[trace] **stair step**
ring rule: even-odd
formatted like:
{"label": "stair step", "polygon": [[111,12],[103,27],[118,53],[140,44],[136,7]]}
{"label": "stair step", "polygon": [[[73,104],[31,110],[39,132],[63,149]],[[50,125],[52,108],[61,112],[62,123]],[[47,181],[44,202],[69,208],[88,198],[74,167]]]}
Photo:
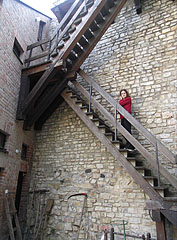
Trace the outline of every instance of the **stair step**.
{"label": "stair step", "polygon": [[87,112],[86,114],[91,120],[95,118],[93,117],[96,117],[96,114],[92,112]]}
{"label": "stair step", "polygon": [[113,134],[109,132],[110,133],[104,133],[104,134],[111,142],[113,139]]}
{"label": "stair step", "polygon": [[107,0],[107,1],[106,5],[110,8],[114,7],[115,5],[115,1],[113,0]]}
{"label": "stair step", "polygon": [[144,176],[144,178],[147,182],[148,181],[149,184],[154,187],[155,186],[155,182],[154,184],[155,180],[157,180],[157,178],[153,176]]}
{"label": "stair step", "polygon": [[128,157],[128,153],[127,152],[125,149],[119,149],[119,151],[126,159]]}
{"label": "stair step", "polygon": [[76,44],[74,48],[73,49],[78,55],[83,53],[83,50],[81,46],[78,45],[80,44]]}
{"label": "stair step", "polygon": [[88,9],[92,7],[94,3],[94,0],[90,0],[92,1],[88,1],[86,5],[87,10]]}
{"label": "stair step", "polygon": [[71,60],[67,58],[66,61],[66,67],[69,69],[71,69],[73,64],[72,65],[72,61]]}
{"label": "stair step", "polygon": [[75,103],[81,108],[83,105],[83,101],[79,100],[76,100]]}
{"label": "stair step", "polygon": [[85,10],[83,10],[79,15],[80,18],[85,17],[83,16],[87,15],[88,11],[87,9]]}
{"label": "stair step", "polygon": [[85,33],[84,34],[84,35],[88,40],[94,37],[94,34],[89,30],[91,29],[87,29]]}
{"label": "stair step", "polygon": [[98,30],[99,28],[98,24],[94,21],[93,21],[90,26],[89,28],[94,32]]}
{"label": "stair step", "polygon": [[165,194],[165,188],[164,187],[154,186],[154,188],[163,198]]}
{"label": "stair step", "polygon": [[101,10],[101,13],[103,17],[104,17],[108,15],[109,15],[110,11],[109,13],[109,7],[106,5],[105,4]]}
{"label": "stair step", "polygon": [[79,41],[79,43],[83,48],[89,44],[87,40],[83,35]]}
{"label": "stair step", "polygon": [[65,42],[69,40],[70,39],[70,35],[68,34],[66,35],[64,35],[62,39],[64,40],[62,41],[66,41]]}
{"label": "stair step", "polygon": [[99,126],[100,124],[100,122],[98,118],[96,118],[92,119],[92,120],[96,126]]}
{"label": "stair step", "polygon": [[71,27],[68,31],[69,34],[72,34],[76,29],[76,27],[75,26],[71,26]]}
{"label": "stair step", "polygon": [[113,134],[110,132],[110,128],[104,124],[101,124],[97,127],[104,133],[110,133]]}
{"label": "stair step", "polygon": [[[137,157],[132,157],[128,156],[127,158],[128,161],[132,163],[131,164],[135,167],[143,167],[143,163],[140,161],[135,158]],[[127,154],[128,155],[128,151]],[[126,151],[126,150],[125,149],[125,151]]]}
{"label": "stair step", "polygon": [[73,94],[72,94],[71,98],[77,98],[77,95]]}
{"label": "stair step", "polygon": [[55,58],[58,54],[58,52],[54,51],[50,56],[53,58]]}
{"label": "stair step", "polygon": [[101,24],[101,23],[105,22],[105,18],[103,17],[101,13],[100,13],[96,16],[95,20],[97,24]]}
{"label": "stair step", "polygon": [[57,48],[60,49],[62,49],[64,47],[64,43],[60,43]]}
{"label": "stair step", "polygon": [[177,202],[177,197],[164,197],[165,202],[166,201]]}
{"label": "stair step", "polygon": [[78,58],[74,51],[72,49],[68,57],[72,62],[76,61]]}
{"label": "stair step", "polygon": [[82,107],[80,107],[82,111],[83,109],[83,112],[87,113],[88,111],[88,107],[86,106],[81,106]]}
{"label": "stair step", "polygon": [[113,140],[112,143],[113,145],[119,149],[120,149],[120,141],[118,140]]}
{"label": "stair step", "polygon": [[79,17],[79,18],[74,21],[74,23],[76,26],[80,24],[82,22],[82,18]]}

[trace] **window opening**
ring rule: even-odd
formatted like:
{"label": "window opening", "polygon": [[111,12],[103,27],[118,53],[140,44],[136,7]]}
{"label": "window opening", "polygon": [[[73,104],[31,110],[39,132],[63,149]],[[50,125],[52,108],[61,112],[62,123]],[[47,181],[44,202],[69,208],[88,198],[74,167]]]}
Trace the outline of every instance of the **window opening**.
{"label": "window opening", "polygon": [[17,39],[15,38],[13,47],[13,51],[14,53],[21,63],[22,63],[21,58],[22,55],[24,51],[23,50]]}
{"label": "window opening", "polygon": [[5,145],[8,134],[1,130],[0,131],[0,151],[7,152],[6,148],[5,150]]}
{"label": "window opening", "polygon": [[44,26],[46,23],[45,22],[40,20],[39,25],[38,36],[37,40],[40,41],[42,38],[43,30]]}
{"label": "window opening", "polygon": [[27,160],[27,149],[28,149],[27,145],[23,144],[22,143],[21,157],[21,159],[26,160]]}

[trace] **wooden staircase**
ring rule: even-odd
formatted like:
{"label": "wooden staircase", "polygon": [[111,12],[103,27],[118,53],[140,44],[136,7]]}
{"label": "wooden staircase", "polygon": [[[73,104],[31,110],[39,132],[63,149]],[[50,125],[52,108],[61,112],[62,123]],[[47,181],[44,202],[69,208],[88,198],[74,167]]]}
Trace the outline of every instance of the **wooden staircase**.
{"label": "wooden staircase", "polygon": [[[42,40],[28,46],[29,56],[25,61],[26,66],[22,72],[21,86],[17,114],[17,120],[24,120],[24,128],[29,129],[33,124],[36,130],[40,130],[43,124],[50,116],[64,99],[102,143],[105,145],[108,150],[126,170],[145,192],[153,203],[157,210],[161,212],[169,221],[177,227],[177,198],[173,195],[169,195],[170,191],[169,185],[177,189],[177,180],[160,164],[158,168],[159,173],[167,180],[169,186],[159,185],[157,177],[153,176],[150,168],[145,167],[143,162],[137,160],[135,154],[131,154],[126,150],[122,148],[121,140],[117,136],[117,131],[130,141],[131,143],[146,160],[151,164],[151,168],[157,169],[156,158],[149,152],[130,134],[122,127],[106,109],[91,96],[88,91],[76,81],[77,71],[89,85],[93,87],[115,108],[115,112],[119,112],[154,146],[158,146],[158,151],[166,157],[172,164],[176,163],[175,156],[149,132],[141,125],[126,111],[118,104],[98,85],[83,72],[80,67],[118,14],[126,2],[126,0],[87,0],[85,6],[85,1],[75,0],[69,10],[60,23],[57,32],[52,39]],[[86,103],[81,97],[72,91],[68,91],[65,89],[68,85],[68,81],[72,81],[72,86],[84,96],[91,104]],[[114,127],[114,131],[92,110],[91,105],[98,110],[110,124]],[[33,51],[37,48],[45,49],[40,54],[33,56]],[[139,0],[134,2],[139,4]]]}
{"label": "wooden staircase", "polygon": [[[27,47],[29,54],[29,58],[25,60],[26,67],[23,69],[22,74],[21,86],[17,114],[17,120],[25,120],[25,125],[23,126],[27,129],[34,125],[39,127],[50,111],[51,107],[55,110],[53,106],[57,105],[60,94],[66,85],[69,79],[75,76],[75,72],[78,70],[100,39],[111,24],[126,2],[126,0],[89,0],[85,1],[79,0],[75,0],[73,4],[59,25],[56,35],[50,40],[44,40],[34,43]],[[47,46],[46,50],[39,54],[34,56],[32,54],[35,49],[40,47],[44,45],[43,50]],[[36,65],[35,61],[42,61]],[[29,65],[34,62],[32,66]]]}
{"label": "wooden staircase", "polygon": [[[157,168],[154,157],[149,152],[147,158],[146,154],[146,150],[139,142],[137,146],[137,140],[129,141],[138,149],[133,152],[123,149],[123,145],[120,138],[115,135],[115,131],[111,127],[107,125],[104,120],[99,117],[100,114],[103,115],[109,122],[112,127],[115,128],[115,124],[114,117],[101,105],[92,97],[91,98],[88,91],[76,81],[74,80],[69,88],[69,90],[65,89],[61,94],[64,99],[68,104],[76,113],[82,120],[87,126],[90,130],[104,145],[107,149],[114,157],[125,169],[131,176],[134,180],[144,191],[148,195],[150,200],[146,202],[148,209],[153,210],[159,211],[177,228],[177,191],[171,192],[170,188],[172,185],[174,189],[177,189],[177,179],[172,176],[161,164],[160,167],[160,175],[167,179],[168,184],[164,183],[159,184],[157,176],[154,176],[150,168],[145,167],[144,161],[137,160],[136,156],[137,150],[142,154],[155,170]],[[122,126],[117,123],[117,129],[124,136],[129,140],[131,139],[127,137],[129,134]],[[92,103],[93,108],[91,110],[89,103],[82,99],[84,98]],[[90,78],[80,69],[80,74],[85,77]],[[105,91],[99,86],[95,83],[101,92]],[[99,111],[101,113],[99,114],[95,112],[95,110]],[[134,137],[131,134],[132,140]],[[107,94],[110,99],[112,98]],[[141,128],[141,125],[138,126]]]}

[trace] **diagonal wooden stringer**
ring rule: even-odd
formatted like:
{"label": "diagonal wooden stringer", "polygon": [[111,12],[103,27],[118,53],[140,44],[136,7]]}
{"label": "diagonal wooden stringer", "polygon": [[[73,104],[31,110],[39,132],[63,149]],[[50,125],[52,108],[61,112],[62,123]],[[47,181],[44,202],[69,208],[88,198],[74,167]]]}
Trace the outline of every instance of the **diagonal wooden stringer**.
{"label": "diagonal wooden stringer", "polygon": [[147,182],[144,178],[134,167],[119,151],[119,150],[99,129],[87,115],[80,108],[75,102],[75,101],[67,91],[68,90],[64,90],[61,95],[68,104],[82,120],[90,130],[101,142],[114,157],[119,163],[119,164],[125,168],[125,169],[130,175],[134,180],[144,191],[150,198],[151,199],[155,201],[158,201],[159,203],[162,207],[162,209],[160,209],[161,213],[171,222],[177,227],[177,212],[171,210],[173,206],[174,203],[164,201],[163,197],[152,187],[150,183]]}

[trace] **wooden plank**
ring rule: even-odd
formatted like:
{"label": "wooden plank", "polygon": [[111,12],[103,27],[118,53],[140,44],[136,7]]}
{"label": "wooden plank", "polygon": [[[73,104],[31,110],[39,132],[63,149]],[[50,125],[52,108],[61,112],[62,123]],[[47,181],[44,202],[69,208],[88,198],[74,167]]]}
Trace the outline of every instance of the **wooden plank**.
{"label": "wooden plank", "polygon": [[[29,68],[23,69],[23,73],[21,74],[26,75],[30,75],[35,74],[40,72],[44,72],[45,71],[50,67],[51,61],[41,64],[33,66]],[[56,67],[58,71],[59,70],[66,67],[65,61],[62,59],[58,61],[54,67],[55,69]]]}
{"label": "wooden plank", "polygon": [[42,39],[44,40],[39,41],[27,46],[27,51],[34,48],[42,45],[49,42],[51,40],[47,39]]}
{"label": "wooden plank", "polygon": [[27,59],[25,59],[25,64],[38,59],[41,58],[42,58],[48,55],[49,53],[48,49],[47,51],[41,53],[33,57],[31,57]]}
{"label": "wooden plank", "polygon": [[145,209],[148,210],[157,210],[164,209],[164,208],[158,201],[150,200],[146,200],[146,205]]}
{"label": "wooden plank", "polygon": [[12,197],[10,199],[12,207],[12,211],[14,211],[15,212],[14,217],[16,228],[17,232],[18,240],[22,240],[22,235],[19,222],[17,215],[17,212],[15,207],[15,203]]}
{"label": "wooden plank", "polygon": [[168,150],[160,141],[145,128],[130,114],[119,104],[102,88],[87,75],[84,71],[80,69],[78,72],[80,76],[84,78],[89,84],[92,82],[92,86],[107,100],[110,104],[114,106],[117,104],[117,111],[127,119],[131,124],[132,125],[143,135],[155,146],[157,140],[158,146],[159,152],[160,152],[166,157],[167,157],[170,162],[175,163],[176,163],[176,158],[173,153]]}
{"label": "wooden plank", "polygon": [[[23,111],[25,114],[29,110],[31,105],[34,104],[34,103],[38,97],[43,91],[52,77],[53,77],[52,73],[55,65],[58,61],[60,58],[61,60],[61,55],[58,55],[55,61],[50,66],[48,70],[46,70],[37,83],[31,91],[27,97],[24,103],[23,107]],[[76,13],[73,17],[72,19],[77,17],[77,16],[80,12],[84,6],[84,1],[83,3],[79,8]],[[69,23],[65,29],[66,30],[70,27]],[[61,38],[63,33],[61,34],[60,35]],[[62,50],[61,52],[63,52]]]}
{"label": "wooden plank", "polygon": [[61,94],[59,94],[52,103],[50,103],[49,107],[42,113],[35,123],[34,128],[36,130],[42,130],[42,127],[43,125],[46,121],[55,111],[59,105],[63,102],[63,98],[59,95]]}
{"label": "wooden plank", "polygon": [[29,115],[26,123],[28,127],[31,127],[41,116],[55,99],[57,95],[59,95],[65,86],[68,81],[66,78],[62,78],[64,79],[57,80],[59,81],[47,92],[43,96],[40,101],[36,107],[33,112],[29,113],[31,114]]}
{"label": "wooden plank", "polygon": [[[65,46],[64,51],[60,53],[60,58],[66,59],[69,54],[74,47],[80,39],[84,33],[89,27],[106,2],[106,0],[97,0],[94,4],[89,10],[87,15],[82,18],[82,21],[76,29],[77,30],[73,33],[72,34],[72,38],[68,40],[65,44]],[[71,26],[72,20],[71,23],[69,23]]]}
{"label": "wooden plank", "polygon": [[[65,51],[64,50],[58,55],[54,63],[50,65],[50,68],[46,71],[44,73],[29,94],[26,99],[23,106],[23,113],[27,113],[30,108],[34,103],[38,97],[43,91],[49,81],[52,77],[53,76],[49,76],[52,74],[54,67],[54,66],[63,55],[64,53],[66,54],[64,56],[66,57],[69,54],[73,47],[69,46],[68,46],[67,49],[67,53],[63,52]],[[80,31],[79,27],[78,30],[74,37],[72,34],[72,39],[72,44],[76,45],[77,42],[93,20],[94,18],[101,9],[104,4],[105,4],[106,0],[99,0],[92,6],[94,7],[91,7],[93,14],[91,14],[91,19],[88,20],[88,23],[84,23],[82,27],[84,27],[85,28]],[[74,16],[75,18],[79,13],[84,5],[84,1],[83,3]],[[69,28],[70,24],[69,26],[70,23],[66,26]],[[70,46],[71,42],[70,44],[68,40],[68,43]],[[72,20],[73,22],[73,17]]]}
{"label": "wooden plank", "polygon": [[[85,48],[85,53],[80,56],[79,61],[78,61],[74,64],[73,69],[75,71],[77,71],[81,65],[88,56],[93,49],[101,38],[106,31],[112,23],[114,19],[115,19],[117,15],[121,10],[127,1],[128,0],[124,0],[120,1],[117,1],[118,6],[114,7],[114,10],[111,9],[112,13],[111,11],[110,15],[106,16],[106,21],[102,24],[100,24],[100,28],[98,31],[94,32],[95,37],[94,39],[89,41],[89,43],[88,47]],[[94,14],[94,17],[91,17],[87,23],[87,29],[93,21],[96,16]],[[62,57],[65,58],[65,55]],[[86,30],[85,28],[82,29]],[[106,3],[105,1],[104,4]],[[100,30],[101,28],[101,32]]]}
{"label": "wooden plank", "polygon": [[99,131],[95,124],[89,119],[86,115],[78,106],[74,101],[74,100],[67,95],[67,91],[65,89],[61,94],[61,95],[68,104],[76,113],[87,126],[90,130],[104,145],[107,149],[114,157],[126,170],[134,180],[149,196],[152,200],[156,200],[160,202],[160,203],[164,208],[164,210],[161,210],[164,216],[165,215],[177,228],[177,220],[176,216],[177,216],[174,212],[168,210],[171,206],[171,204],[164,201],[160,194],[156,192],[153,188],[143,177],[140,173],[136,171],[136,170],[131,163],[129,163],[126,159],[119,151],[108,139],[101,131]]}
{"label": "wooden plank", "polygon": [[163,221],[159,222],[156,222],[157,239],[159,240],[166,240],[165,228],[164,223]]}
{"label": "wooden plank", "polygon": [[[60,34],[58,39],[57,44],[58,46],[58,44],[62,39],[62,38],[64,35],[69,29],[80,13],[83,8],[84,8],[85,4],[84,1],[79,7],[68,23]],[[58,28],[58,29],[62,28],[62,27],[64,23],[67,19],[65,14],[65,16],[64,19],[63,19]],[[54,44],[54,46],[52,48],[51,53],[55,50],[56,46],[56,44]],[[69,16],[68,14],[70,13],[68,12],[67,16]],[[75,4],[77,2],[76,0]],[[62,53],[64,52],[62,51],[61,51]],[[65,21],[63,20],[65,19]],[[63,21],[63,24],[62,23]],[[61,56],[60,57],[61,59]]]}
{"label": "wooden plank", "polygon": [[15,240],[14,230],[13,229],[12,220],[10,214],[10,210],[8,200],[9,199],[5,196],[4,200],[5,206],[5,208],[7,220],[9,231],[10,236],[11,240]]}
{"label": "wooden plank", "polygon": [[[157,168],[156,164],[156,160],[153,155],[146,150],[126,129],[118,122],[117,123],[117,128],[120,133],[127,139],[129,139],[129,140],[132,144],[142,155],[150,163],[152,167],[156,169]],[[92,97],[91,96],[91,101],[94,107],[98,109],[103,115],[112,125],[114,128],[115,124],[115,120],[113,116],[98,102]],[[176,178],[172,175],[160,164],[159,165],[159,170],[162,175],[177,189],[177,182]],[[86,97],[89,102],[89,94],[78,82],[74,81],[73,82],[74,86]]]}

